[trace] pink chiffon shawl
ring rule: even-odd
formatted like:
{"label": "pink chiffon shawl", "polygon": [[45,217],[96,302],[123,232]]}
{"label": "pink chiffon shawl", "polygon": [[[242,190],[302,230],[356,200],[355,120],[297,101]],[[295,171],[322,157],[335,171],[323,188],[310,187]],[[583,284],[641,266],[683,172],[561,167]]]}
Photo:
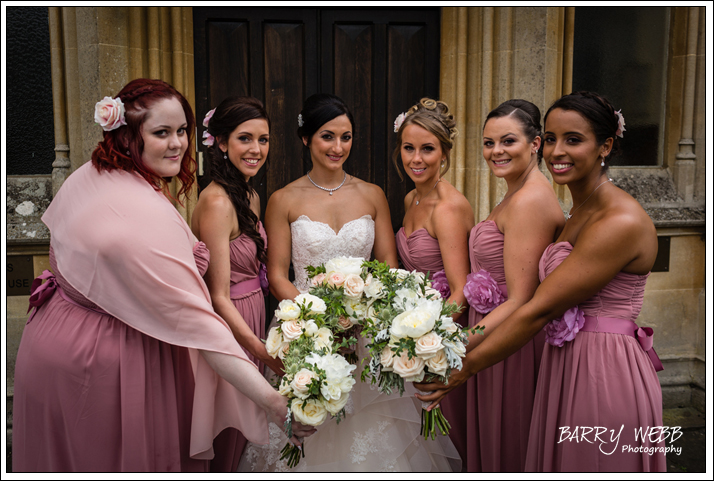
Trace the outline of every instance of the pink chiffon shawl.
{"label": "pink chiffon shawl", "polygon": [[226,427],[238,428],[250,441],[261,444],[269,442],[265,412],[217,374],[199,353],[200,349],[232,355],[246,362],[246,368],[255,368],[232,335],[228,326],[213,310],[208,290],[196,266],[193,255],[194,237],[185,221],[162,193],[156,191],[139,175],[118,170],[98,172],[90,162],[78,169],[68,178],[42,218],[50,230],[58,268],[69,283],[85,297],[136,330],[166,343],[188,348],[195,381],[190,449],[190,455],[197,459],[213,458],[212,439]]}

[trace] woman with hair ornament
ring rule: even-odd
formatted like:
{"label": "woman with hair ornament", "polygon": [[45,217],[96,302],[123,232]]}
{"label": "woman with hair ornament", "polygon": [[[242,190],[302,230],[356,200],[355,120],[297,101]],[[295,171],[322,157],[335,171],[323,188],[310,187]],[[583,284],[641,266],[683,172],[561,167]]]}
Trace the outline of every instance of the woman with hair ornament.
{"label": "woman with hair ornament", "polygon": [[[125,86],[115,98],[106,98],[96,106],[95,118],[105,132],[90,161],[69,176],[42,217],[51,232],[50,263],[53,272],[46,271],[33,283],[30,304],[33,311],[24,330],[15,370],[13,465],[14,471],[117,472],[206,471],[213,456],[213,439],[225,425],[238,429],[250,440],[260,443],[268,442],[268,421],[283,423],[287,414],[286,400],[267,383],[233,337],[227,324],[214,311],[202,275],[208,264],[208,251],[195,237],[187,224],[164,194],[168,178],[178,177],[182,186],[176,197],[182,198],[192,186],[195,163],[188,149],[194,129],[194,115],[186,98],[168,84],[160,80],[136,79]],[[308,435],[315,431],[292,422],[296,436]]]}
{"label": "woman with hair ornament", "polygon": [[[663,440],[639,437],[635,433],[662,424],[662,395],[656,371],[663,368],[653,348],[652,329],[635,324],[642,306],[645,284],[657,254],[657,235],[652,221],[636,200],[613,184],[607,176],[608,162],[624,129],[624,120],[604,97],[592,92],[575,92],[558,99],[546,113],[543,154],[547,166],[556,183],[567,185],[574,201],[570,216],[553,244],[546,248],[539,262],[540,283],[531,300],[518,308],[466,356],[463,370],[453,375],[449,386],[430,385],[438,391],[422,399],[435,405],[441,397],[473,375],[511,355],[544,329],[546,342],[538,376],[524,471],[646,472],[667,470]],[[593,441],[592,434],[586,441],[562,433],[577,428],[605,428],[612,443],[605,445]]]}
{"label": "woman with hair ornament", "polygon": [[[207,113],[205,120],[204,145],[208,145],[212,181],[201,193],[191,219],[192,230],[199,240],[205,243],[212,255],[205,278],[215,312],[228,323],[235,338],[261,372],[266,364],[275,372],[282,372],[282,362],[269,356],[262,340],[265,336],[265,306],[263,290],[268,288],[265,264],[267,260],[267,238],[260,217],[260,199],[251,182],[253,178],[267,162],[270,138],[270,121],[262,103],[253,97],[229,97]],[[216,454],[211,464],[212,471],[235,472],[247,440],[238,430],[227,428],[216,439],[214,446]]]}

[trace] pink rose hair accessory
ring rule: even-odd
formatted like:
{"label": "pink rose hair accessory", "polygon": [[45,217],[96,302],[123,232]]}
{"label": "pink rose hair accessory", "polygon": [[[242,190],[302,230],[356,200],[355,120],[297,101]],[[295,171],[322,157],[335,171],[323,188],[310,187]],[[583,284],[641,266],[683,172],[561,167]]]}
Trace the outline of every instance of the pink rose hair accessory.
{"label": "pink rose hair accessory", "polygon": [[203,126],[207,128],[210,120],[214,114],[216,109],[215,108],[207,112],[202,123]]}
{"label": "pink rose hair accessory", "polygon": [[616,132],[616,136],[622,138],[623,138],[623,133],[626,131],[625,126],[625,122],[624,117],[621,113],[621,109],[615,112],[615,113],[618,118],[618,128]]}
{"label": "pink rose hair accessory", "polygon": [[565,342],[572,341],[576,336],[579,331],[583,328],[585,321],[584,315],[577,305],[565,312],[560,319],[554,319],[545,326],[546,342],[557,347],[562,347]]}
{"label": "pink rose hair accessory", "polygon": [[431,281],[431,287],[439,292],[443,300],[444,299],[448,299],[450,296],[450,289],[447,278],[443,269],[433,274]]}
{"label": "pink rose hair accessory", "polygon": [[203,132],[203,139],[202,144],[208,146],[213,146],[215,140],[214,138],[207,130]]}
{"label": "pink rose hair accessory", "polygon": [[397,133],[406,118],[407,114],[403,112],[399,115],[396,118],[394,122],[394,132]]}
{"label": "pink rose hair accessory", "polygon": [[487,314],[505,301],[505,297],[488,271],[482,269],[475,273],[468,274],[466,283],[464,287],[464,294],[470,306],[478,312],[482,314]]}
{"label": "pink rose hair accessory", "polygon": [[104,131],[111,131],[116,129],[123,125],[126,125],[124,104],[119,97],[113,98],[106,96],[104,99],[96,103],[94,117],[95,122],[101,126]]}

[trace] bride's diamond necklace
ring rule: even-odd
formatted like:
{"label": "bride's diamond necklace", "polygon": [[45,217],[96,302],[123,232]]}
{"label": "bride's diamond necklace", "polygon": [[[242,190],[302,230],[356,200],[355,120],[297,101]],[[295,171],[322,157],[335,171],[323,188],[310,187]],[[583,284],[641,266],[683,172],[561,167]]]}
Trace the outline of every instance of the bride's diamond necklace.
{"label": "bride's diamond necklace", "polygon": [[335,191],[341,188],[344,184],[346,180],[346,172],[342,172],[344,174],[342,183],[338,186],[334,188],[330,189],[321,186],[314,182],[310,176],[310,170],[307,174],[307,176],[311,183],[316,187],[322,190],[329,192],[329,195],[332,196],[334,191]]}

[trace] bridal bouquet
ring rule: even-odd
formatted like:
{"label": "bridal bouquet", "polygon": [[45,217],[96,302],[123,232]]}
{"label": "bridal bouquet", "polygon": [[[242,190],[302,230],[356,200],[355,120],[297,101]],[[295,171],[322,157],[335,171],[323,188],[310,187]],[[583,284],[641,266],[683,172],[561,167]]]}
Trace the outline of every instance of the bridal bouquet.
{"label": "bridal bouquet", "polygon": [[[352,372],[356,367],[336,352],[350,344],[350,339],[335,340],[339,321],[327,313],[327,304],[320,298],[310,294],[300,294],[293,300],[282,300],[275,312],[279,325],[270,329],[266,343],[267,352],[274,358],[279,357],[283,360],[285,374],[279,381],[278,391],[288,398],[288,414],[284,427],[288,438],[292,437],[292,415],[301,423],[313,426],[321,425],[329,414],[339,421],[346,415],[344,409],[355,381]],[[305,452],[288,441],[282,450],[280,459],[286,459],[289,467],[295,467]]]}
{"label": "bridal bouquet", "polygon": [[[423,273],[392,269],[376,261],[363,264],[367,270],[381,285],[380,296],[368,304],[367,315],[363,322],[362,332],[370,341],[368,346],[370,357],[368,364],[362,373],[362,381],[369,377],[372,384],[377,383],[380,391],[388,394],[398,389],[401,395],[404,391],[404,382],[421,382],[426,377],[447,383],[451,369],[461,369],[469,334],[473,332],[483,333],[483,327],[462,328],[450,317],[461,308],[445,301]],[[422,435],[435,439],[437,426],[443,436],[449,433],[450,426],[439,407],[429,412],[422,410]]]}

